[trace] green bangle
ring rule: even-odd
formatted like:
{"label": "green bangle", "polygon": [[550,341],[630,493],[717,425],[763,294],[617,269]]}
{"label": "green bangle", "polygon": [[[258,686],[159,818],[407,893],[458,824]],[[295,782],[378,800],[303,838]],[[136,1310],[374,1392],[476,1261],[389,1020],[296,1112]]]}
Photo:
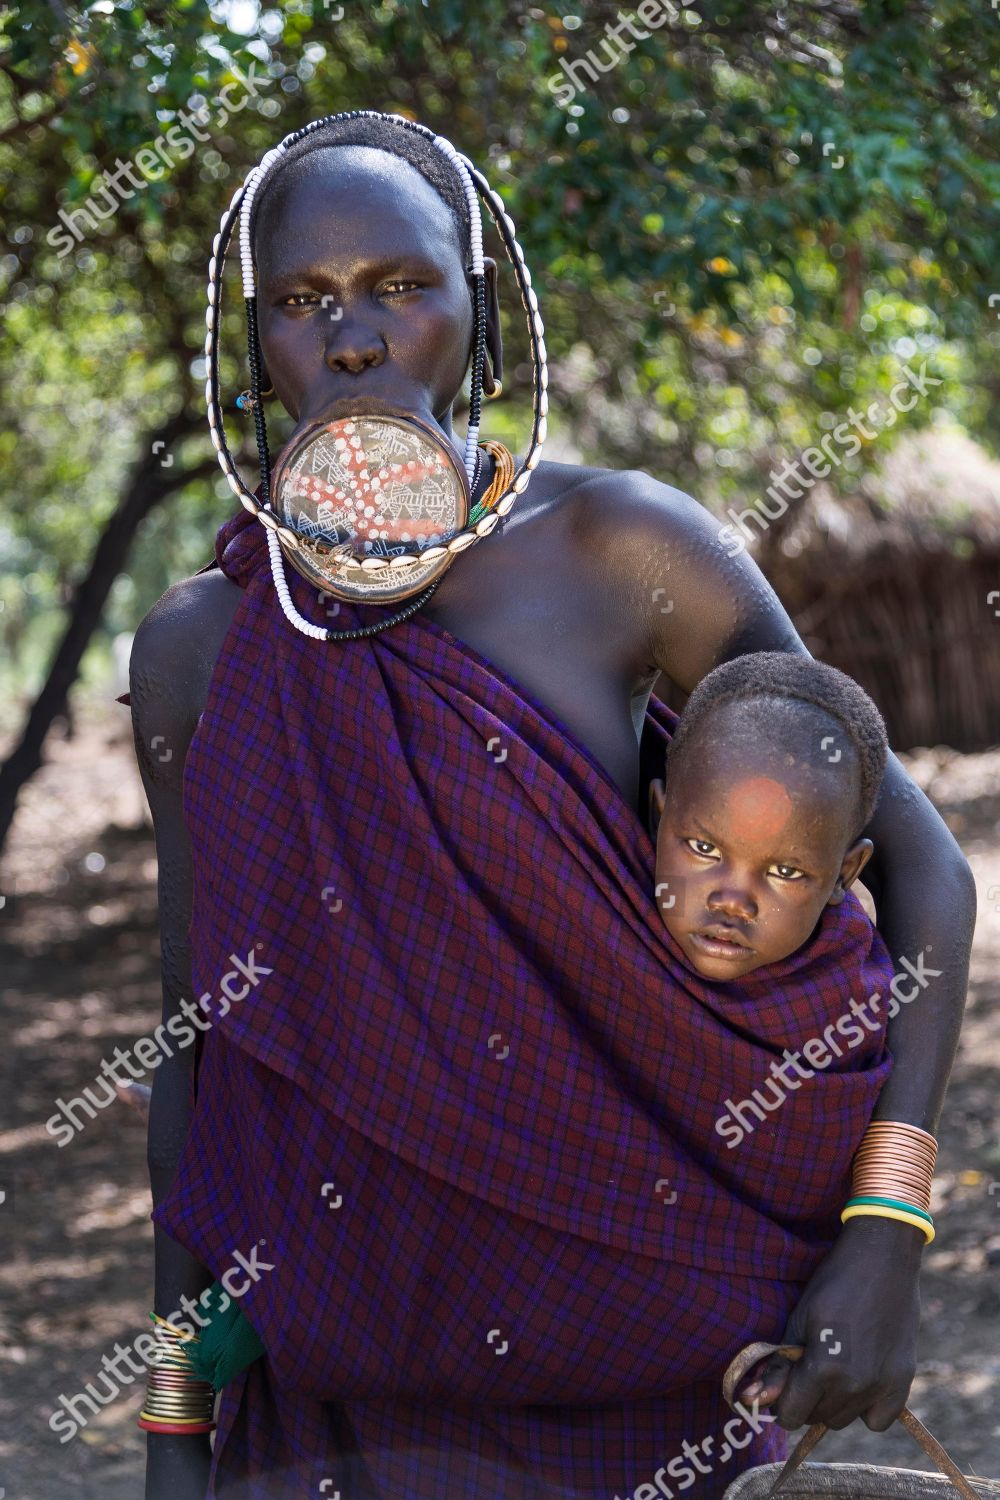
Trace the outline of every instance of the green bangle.
{"label": "green bangle", "polygon": [[876,1205],[888,1207],[907,1212],[916,1216],[933,1226],[933,1219],[930,1214],[908,1203],[898,1200],[874,1196],[861,1196],[850,1198],[844,1207]]}

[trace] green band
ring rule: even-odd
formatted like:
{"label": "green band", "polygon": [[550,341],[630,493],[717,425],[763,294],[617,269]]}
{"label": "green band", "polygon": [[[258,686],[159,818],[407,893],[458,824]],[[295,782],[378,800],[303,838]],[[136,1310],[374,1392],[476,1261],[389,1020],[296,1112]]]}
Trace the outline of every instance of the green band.
{"label": "green band", "polygon": [[868,1205],[875,1205],[894,1208],[914,1215],[925,1221],[933,1227],[933,1219],[930,1214],[908,1203],[895,1199],[873,1196],[861,1196],[849,1199],[845,1207]]}

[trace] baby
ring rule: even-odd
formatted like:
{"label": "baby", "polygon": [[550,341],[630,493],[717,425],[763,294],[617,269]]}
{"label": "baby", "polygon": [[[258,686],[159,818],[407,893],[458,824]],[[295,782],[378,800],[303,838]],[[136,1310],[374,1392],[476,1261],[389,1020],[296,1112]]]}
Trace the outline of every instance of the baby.
{"label": "baby", "polygon": [[878,709],[859,685],[844,673],[804,655],[779,652],[746,654],[719,666],[696,685],[667,750],[667,776],[650,784],[650,830],[656,841],[656,896],[666,928],[696,972],[708,980],[734,980],[791,955],[810,939],[826,906],[838,903],[872,856],[873,842],[862,835],[873,813],[888,754],[886,730]]}

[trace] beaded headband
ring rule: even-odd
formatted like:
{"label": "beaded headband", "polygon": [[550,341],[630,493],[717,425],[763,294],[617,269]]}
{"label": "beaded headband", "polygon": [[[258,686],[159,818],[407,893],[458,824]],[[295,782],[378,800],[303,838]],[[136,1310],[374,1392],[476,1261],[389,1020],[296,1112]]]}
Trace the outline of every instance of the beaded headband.
{"label": "beaded headband", "polygon": [[[447,543],[389,558],[358,555],[348,561],[368,571],[405,568],[463,550],[492,530],[526,488],[537,465],[547,426],[548,380],[544,331],[535,294],[513,223],[501,199],[477,168],[444,137],[399,115],[363,110],[325,116],[288,135],[251,170],[223,215],[213,246],[209,270],[205,352],[208,368],[205,392],[211,437],[221,467],[235,496],[266,528],[273,578],[286,615],[304,633],[326,640],[336,633],[305,620],[291,604],[279,538],[292,547],[299,541],[294,531],[283,524],[271,506],[269,449],[260,391],[260,357],[256,315],[256,289],[250,232],[252,205],[269,173],[294,144],[337,120],[387,119],[426,138],[441,151],[462,181],[469,213],[474,309],[474,341],[469,422],[463,457],[471,491],[474,487],[482,393],[482,376],[485,353],[485,278],[482,245],[482,225],[476,195],[478,190],[496,226],[514,271],[527,319],[533,361],[533,422],[531,444],[524,462],[487,516],[455,533]],[[219,392],[218,347],[222,278],[226,255],[237,223],[240,228],[240,250],[244,297],[247,316],[252,406],[261,474],[261,502],[241,480],[226,442]]]}

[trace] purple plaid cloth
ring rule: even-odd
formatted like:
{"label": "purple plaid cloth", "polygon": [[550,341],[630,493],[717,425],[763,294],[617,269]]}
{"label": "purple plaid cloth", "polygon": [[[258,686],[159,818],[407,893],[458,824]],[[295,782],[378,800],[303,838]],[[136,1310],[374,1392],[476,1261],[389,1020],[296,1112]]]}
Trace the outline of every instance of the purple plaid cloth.
{"label": "purple plaid cloth", "polygon": [[[705,983],[686,964],[656,911],[653,845],[637,814],[589,752],[512,678],[422,615],[360,642],[313,642],[292,629],[276,602],[263,529],[242,509],[219,530],[217,562],[245,590],[218,660],[183,775],[193,862],[192,973],[211,1026],[199,1037],[193,1118],[173,1187],[152,1218],[216,1274],[259,1257],[240,1304],[268,1353],[222,1392],[209,1495],[229,1500],[336,1494],[343,1500],[550,1500],[550,1496],[640,1500],[685,1491],[683,1442],[712,1446],[707,1472],[691,1459],[697,1496],[716,1497],[742,1469],[783,1456],[786,1438],[777,1425],[743,1426],[730,1445],[719,1381],[729,1359],[750,1340],[779,1340],[788,1314],[837,1233],[854,1151],[891,1065],[882,1025],[795,1089],[731,1150],[714,1127],[727,1105],[766,1087],[770,1066],[889,983],[891,959],[854,896],[826,910],[816,935],[797,955],[732,984]],[[316,589],[287,567],[294,603],[309,619],[324,619]],[[675,717],[654,699],[646,727],[664,746]],[[372,617],[343,602],[330,624],[347,628]],[[222,982],[238,959],[247,980]]]}

